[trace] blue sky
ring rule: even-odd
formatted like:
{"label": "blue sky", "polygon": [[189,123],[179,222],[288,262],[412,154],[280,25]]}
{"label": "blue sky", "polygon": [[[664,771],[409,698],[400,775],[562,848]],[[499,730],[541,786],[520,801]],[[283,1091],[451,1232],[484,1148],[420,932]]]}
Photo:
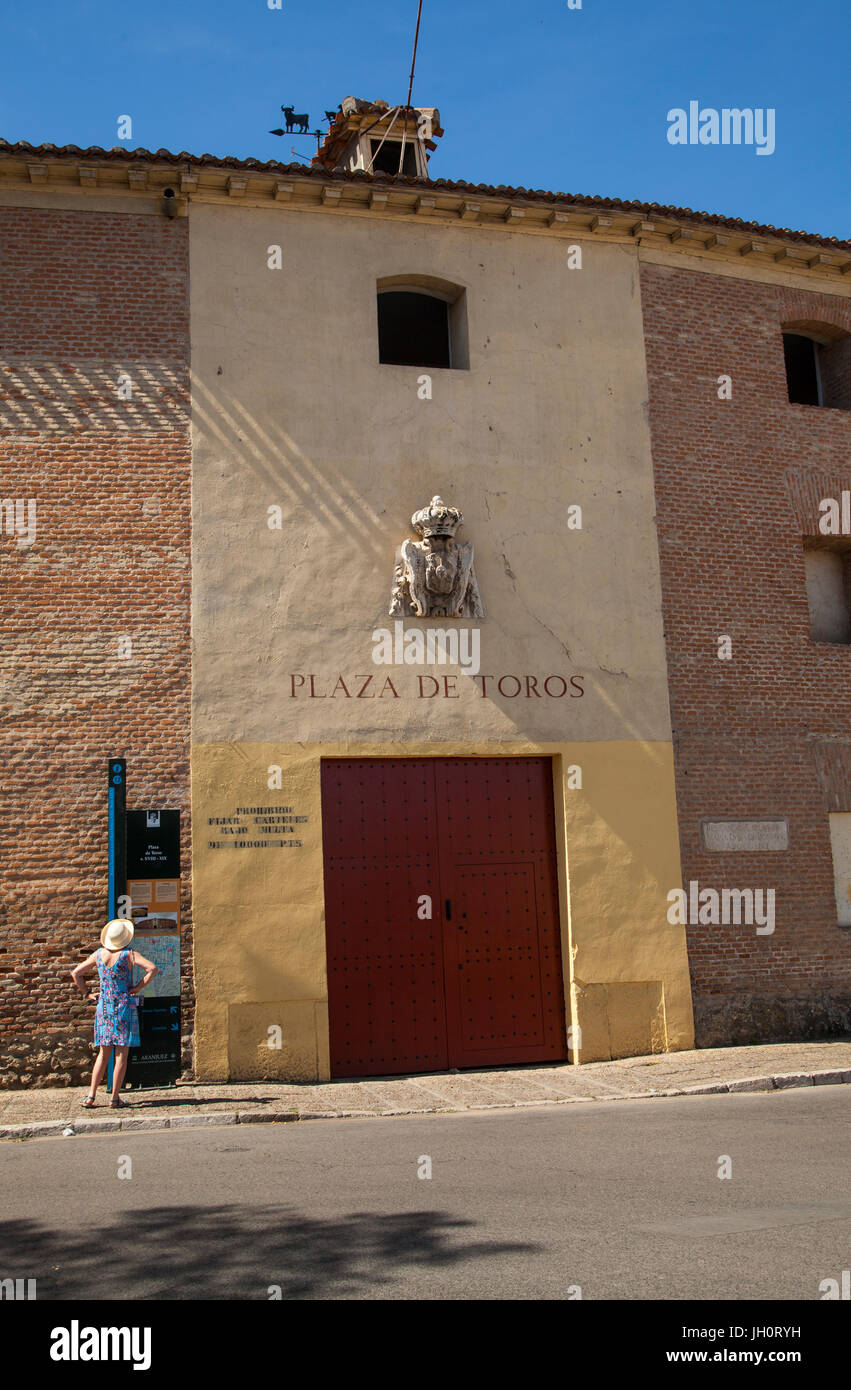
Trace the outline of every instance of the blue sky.
{"label": "blue sky", "polygon": [[[570,10],[566,0],[425,0],[412,104],[438,106],[446,133],[431,161],[431,176],[658,202],[845,238],[851,236],[849,180],[849,0],[744,0],[720,6],[688,0],[582,0],[582,10]],[[269,10],[268,0],[70,0],[47,0],[28,6],[5,0],[3,81],[0,85],[0,135],[7,140],[150,148],[289,161],[291,146],[308,158],[316,146],[309,137],[273,137],[284,101],[310,114],[312,130],[347,95],[405,101],[418,0],[370,0],[369,4],[283,0],[281,10]],[[670,145],[667,112],[694,100],[704,107],[772,108],[776,114],[776,150],[761,157],[753,146]],[[126,113],[133,118],[133,140],[119,143],[117,120]]]}

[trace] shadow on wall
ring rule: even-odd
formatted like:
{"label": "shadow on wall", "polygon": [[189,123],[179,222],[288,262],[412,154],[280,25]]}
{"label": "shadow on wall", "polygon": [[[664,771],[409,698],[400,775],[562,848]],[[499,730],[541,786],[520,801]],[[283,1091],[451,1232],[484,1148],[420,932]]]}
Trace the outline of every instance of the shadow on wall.
{"label": "shadow on wall", "polygon": [[291,506],[304,508],[307,513],[315,517],[332,538],[342,541],[347,549],[355,543],[375,561],[386,560],[386,525],[339,471],[326,460],[321,470],[302,451],[291,437],[278,425],[273,436],[236,398],[210,392],[199,377],[192,373],[193,430],[212,446],[226,447],[229,456],[240,458],[270,489],[270,501],[276,500],[282,491]]}
{"label": "shadow on wall", "polygon": [[0,360],[0,429],[49,436],[55,433],[86,431],[128,433],[187,429],[189,412],[188,373],[184,367],[136,358],[125,361],[79,360],[73,365],[52,361],[37,362],[12,358]]}
{"label": "shadow on wall", "polygon": [[322,1221],[287,1208],[245,1205],[196,1208],[181,1206],[153,1208],[144,1212],[143,1238],[129,1241],[127,1213],[110,1222],[62,1232],[33,1221],[9,1221],[0,1226],[4,1278],[37,1278],[38,1301],[93,1299],[269,1299],[269,1286],[279,1285],[282,1299],[336,1298],[347,1294],[370,1299],[380,1289],[391,1290],[399,1277],[410,1273],[411,1266],[434,1270],[523,1253],[544,1253],[543,1247],[532,1243],[461,1240],[459,1234],[477,1223],[432,1210],[389,1215],[361,1212]]}
{"label": "shadow on wall", "polygon": [[769,1044],[773,1042],[828,1041],[851,1038],[851,997],[821,993],[804,996],[790,994],[765,997],[743,992],[722,997],[702,995],[697,991],[694,996],[695,1046],[701,1049]]}
{"label": "shadow on wall", "polygon": [[[284,513],[296,517],[301,513],[314,519],[343,555],[357,547],[381,576],[382,617],[392,572],[393,554],[388,547],[388,521],[377,513],[351,481],[326,458],[320,466],[309,457],[280,425],[262,425],[235,396],[229,396],[221,389],[214,395],[199,376],[192,372],[192,401],[193,433],[212,450],[222,451],[225,459],[240,459],[268,489],[268,501],[282,500]],[[646,734],[631,714],[635,699],[635,682],[626,671],[611,672],[590,662],[582,663],[587,693],[615,716],[623,728],[622,738],[644,741]],[[516,595],[530,619],[541,627],[570,661],[572,656],[564,641],[543,622],[529,605],[529,596]],[[517,727],[522,737],[527,736],[523,720],[508,707],[501,710],[508,727]],[[659,769],[666,762],[666,753],[650,742],[646,744],[647,757]],[[504,548],[504,537],[491,537],[491,547],[496,554]],[[434,481],[431,465],[423,485],[423,498]],[[398,542],[397,527],[391,527],[394,545]],[[212,524],[212,514],[205,508],[208,524]],[[400,522],[407,530],[407,517]]]}

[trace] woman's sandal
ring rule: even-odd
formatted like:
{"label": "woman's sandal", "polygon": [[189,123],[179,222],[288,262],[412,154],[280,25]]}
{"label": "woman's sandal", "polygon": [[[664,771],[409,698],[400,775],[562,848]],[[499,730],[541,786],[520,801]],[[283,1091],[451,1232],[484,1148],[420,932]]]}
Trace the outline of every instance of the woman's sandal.
{"label": "woman's sandal", "polygon": [[111,1108],[131,1108],[128,1103],[119,1097],[111,1099],[110,1104]]}
{"label": "woman's sandal", "polygon": [[84,1108],[92,1108],[95,1104],[95,1097],[90,1094],[86,1097],[82,1103]]}

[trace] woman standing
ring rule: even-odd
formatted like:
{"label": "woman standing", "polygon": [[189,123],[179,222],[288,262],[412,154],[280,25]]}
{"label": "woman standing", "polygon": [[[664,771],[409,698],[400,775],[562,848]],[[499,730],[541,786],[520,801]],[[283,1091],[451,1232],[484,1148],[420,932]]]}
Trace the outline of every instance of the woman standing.
{"label": "woman standing", "polygon": [[[134,951],[127,949],[134,936],[134,927],[128,920],[119,918],[108,923],[101,933],[102,947],[70,972],[80,994],[87,994],[82,979],[97,969],[100,981],[94,1030],[94,1042],[100,1048],[93,1069],[90,1092],[82,1104],[88,1109],[94,1105],[98,1087],[103,1079],[113,1046],[116,1050],[112,1086],[111,1107],[116,1108],[128,1105],[119,1096],[126,1070],[129,1047],[140,1045],[137,995],[157,974],[157,966]],[[133,966],[138,966],[146,972],[138,985],[133,985]]]}

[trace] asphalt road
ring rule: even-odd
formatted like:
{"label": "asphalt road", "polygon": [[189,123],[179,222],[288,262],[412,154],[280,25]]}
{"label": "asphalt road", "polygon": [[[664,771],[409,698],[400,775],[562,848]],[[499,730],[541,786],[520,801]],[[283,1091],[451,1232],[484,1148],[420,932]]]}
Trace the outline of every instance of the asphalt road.
{"label": "asphalt road", "polygon": [[[584,1299],[820,1299],[819,1281],[836,1278],[851,1264],[851,1086],[822,1087],[773,1093],[583,1104],[486,1113],[296,1123],[0,1143],[0,1277],[37,1278],[37,1300],[93,1298],[266,1300],[275,1285],[285,1299],[564,1299],[577,1284]],[[717,1177],[722,1156],[732,1159],[732,1178]],[[431,1160],[431,1178],[418,1178],[425,1155]],[[130,1158],[133,1177],[117,1177]]]}

